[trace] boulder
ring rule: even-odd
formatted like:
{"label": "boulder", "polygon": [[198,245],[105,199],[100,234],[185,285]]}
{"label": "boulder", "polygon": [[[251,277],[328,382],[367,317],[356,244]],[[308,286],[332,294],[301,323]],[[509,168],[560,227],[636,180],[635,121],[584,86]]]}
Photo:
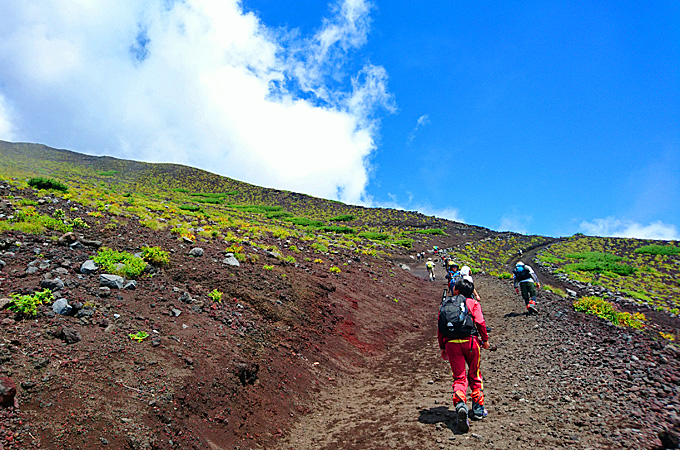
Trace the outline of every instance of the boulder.
{"label": "boulder", "polygon": [[98,266],[96,264],[93,260],[87,260],[81,265],[80,272],[87,275],[91,274],[97,271],[98,270]]}
{"label": "boulder", "polygon": [[40,284],[41,288],[46,289],[48,289],[52,291],[60,290],[64,288],[64,283],[61,279],[57,278],[53,279],[42,280]]}
{"label": "boulder", "polygon": [[203,256],[204,252],[204,249],[199,247],[195,247],[197,248],[192,248],[189,253],[189,255],[195,257],[199,257]]}
{"label": "boulder", "polygon": [[135,280],[131,280],[127,282],[124,287],[124,290],[136,290],[136,282]]}
{"label": "boulder", "polygon": [[61,298],[57,300],[52,304],[52,310],[56,313],[62,315],[69,315],[71,312],[71,307],[68,303],[68,302],[65,298]]}
{"label": "boulder", "polygon": [[124,278],[120,276],[116,275],[108,274],[100,274],[100,286],[108,287],[114,289],[122,289],[124,286]]}
{"label": "boulder", "polygon": [[223,261],[224,264],[232,266],[240,266],[240,262],[235,257],[233,254],[230,257],[229,253],[226,258]]}

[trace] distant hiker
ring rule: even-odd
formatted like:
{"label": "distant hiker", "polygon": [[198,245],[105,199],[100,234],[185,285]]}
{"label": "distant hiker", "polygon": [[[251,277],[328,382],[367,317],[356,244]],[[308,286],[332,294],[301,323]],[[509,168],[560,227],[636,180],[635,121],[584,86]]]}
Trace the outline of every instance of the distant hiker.
{"label": "distant hiker", "polygon": [[520,261],[516,265],[513,275],[514,287],[517,293],[519,293],[521,288],[521,294],[525,302],[528,314],[537,314],[538,312],[536,300],[537,294],[536,287],[541,288],[534,270],[529,266]]}
{"label": "distant hiker", "polygon": [[477,301],[481,302],[481,298],[478,293],[474,287],[474,283],[473,279],[471,275],[471,269],[469,266],[465,265],[460,269],[460,277],[464,279],[467,279],[473,286],[473,293],[474,297]]}
{"label": "distant hiker", "polygon": [[[489,348],[489,339],[481,306],[472,296],[473,287],[471,282],[465,279],[461,279],[456,282],[453,291],[454,296],[447,296],[442,300],[438,321],[438,340],[442,359],[448,360],[452,371],[453,385],[453,402],[457,415],[457,427],[460,432],[467,432],[469,428],[468,417],[474,420],[481,420],[488,414],[484,406],[483,381],[480,370],[481,355],[480,346],[485,349]],[[468,384],[471,390],[472,410],[468,411],[466,397]],[[469,368],[465,374],[466,363]]]}
{"label": "distant hiker", "polygon": [[426,265],[428,272],[430,281],[434,281],[436,278],[434,271],[435,264],[432,260],[432,258],[428,258],[428,262],[427,260]]}

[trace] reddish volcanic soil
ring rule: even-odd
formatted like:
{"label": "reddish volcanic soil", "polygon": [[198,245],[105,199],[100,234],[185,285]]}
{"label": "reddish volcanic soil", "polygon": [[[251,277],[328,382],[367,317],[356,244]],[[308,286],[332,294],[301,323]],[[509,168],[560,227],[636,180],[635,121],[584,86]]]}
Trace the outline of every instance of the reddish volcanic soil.
{"label": "reddish volcanic soil", "polygon": [[[76,316],[54,314],[50,304],[41,306],[36,317],[22,317],[4,308],[0,316],[0,359],[3,384],[16,384],[15,402],[0,409],[0,449],[320,449],[571,448],[662,448],[672,444],[679,430],[680,350],[641,331],[613,327],[597,317],[574,313],[571,301],[541,291],[539,316],[525,316],[523,303],[509,282],[482,275],[475,277],[493,347],[481,355],[489,417],[471,424],[468,434],[456,434],[448,364],[439,358],[436,334],[437,307],[444,284],[443,272],[434,283],[426,280],[424,266],[403,253],[388,261],[348,252],[319,255],[307,251],[305,241],[267,238],[280,248],[303,248],[294,265],[244,241],[244,252],[258,257],[237,267],[225,264],[224,242],[181,242],[165,231],[153,231],[132,220],[111,231],[98,226],[82,211],[76,212],[93,226],[79,237],[85,245],[67,246],[55,241],[61,234],[32,236],[13,232],[0,235],[0,297],[41,290],[41,283],[59,278],[65,285],[54,292],[83,308]],[[97,252],[95,239],[113,249],[138,252],[143,245],[158,246],[172,253],[170,265],[145,272],[133,289],[100,289],[100,272],[81,274],[81,265]],[[207,296],[215,288],[225,293],[220,304]],[[145,330],[150,336],[139,343],[128,335]],[[188,255],[197,246],[205,250],[201,257]],[[331,264],[342,269],[338,274],[329,272]],[[403,270],[397,262],[409,264],[410,270]],[[36,208],[48,212],[49,203]]]}

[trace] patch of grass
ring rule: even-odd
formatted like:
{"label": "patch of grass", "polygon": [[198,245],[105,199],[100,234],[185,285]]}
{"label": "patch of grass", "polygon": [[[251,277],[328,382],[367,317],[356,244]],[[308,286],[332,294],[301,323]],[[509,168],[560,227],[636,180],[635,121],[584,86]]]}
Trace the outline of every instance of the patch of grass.
{"label": "patch of grass", "polygon": [[390,238],[390,235],[382,233],[376,232],[363,232],[358,234],[359,237],[361,237],[373,240],[385,241]]}
{"label": "patch of grass", "polygon": [[503,272],[497,275],[499,276],[496,276],[500,279],[511,279],[513,275],[508,272]]}
{"label": "patch of grass", "polygon": [[322,226],[318,227],[314,227],[316,230],[324,232],[336,233],[343,234],[355,234],[356,232],[355,228],[344,226]]}
{"label": "patch of grass", "polygon": [[573,303],[575,310],[584,313],[596,315],[618,326],[624,326],[639,329],[644,327],[645,316],[641,313],[632,314],[616,310],[612,304],[599,297],[589,296],[591,297],[583,297]]}
{"label": "patch of grass", "polygon": [[50,178],[40,177],[32,177],[27,182],[28,185],[37,189],[51,190],[55,190],[63,192],[68,192],[68,187],[62,183],[56,180]]}
{"label": "patch of grass", "polygon": [[324,225],[324,222],[303,217],[285,217],[284,220],[300,226],[306,226],[319,227]]}
{"label": "patch of grass", "polygon": [[331,266],[329,269],[330,272],[333,273],[340,273],[341,271],[341,269],[335,266]]}
{"label": "patch of grass", "polygon": [[163,250],[157,246],[146,246],[142,248],[142,258],[147,262],[157,266],[164,266],[169,264],[169,253]]}
{"label": "patch of grass", "polygon": [[633,252],[639,254],[662,255],[675,255],[680,254],[680,247],[675,246],[671,245],[646,245],[638,248]]}
{"label": "patch of grass", "polygon": [[179,209],[185,211],[196,212],[201,211],[201,207],[200,207],[196,205],[182,204],[184,205],[179,205]]}
{"label": "patch of grass", "polygon": [[416,230],[412,232],[418,234],[439,235],[444,235],[446,234],[444,230],[445,229],[438,228],[434,228],[436,229],[432,229]]}
{"label": "patch of grass", "polygon": [[396,245],[398,245],[408,249],[412,248],[413,240],[411,239],[398,239],[400,240],[395,240],[393,243]]}
{"label": "patch of grass", "polygon": [[551,292],[561,297],[566,298],[567,296],[566,292],[560,288],[554,287],[550,285],[541,285],[542,289],[547,290],[545,291]]}
{"label": "patch of grass", "polygon": [[619,263],[623,258],[618,256],[600,252],[585,252],[574,254],[567,254],[566,256],[571,259],[576,259],[583,260],[582,262],[569,264],[563,268],[567,271],[572,271],[593,272],[601,274],[607,272],[611,272],[623,276],[628,276],[635,273],[635,268],[628,265]]}
{"label": "patch of grass", "polygon": [[110,170],[108,171],[98,172],[99,177],[100,176],[107,177],[113,176],[121,172],[117,171],[118,170]]}
{"label": "patch of grass", "polygon": [[119,252],[107,247],[103,247],[99,249],[98,253],[93,259],[98,265],[108,272],[120,275],[129,278],[133,278],[137,277],[143,272],[146,267],[147,263],[141,258],[136,257],[128,252]]}
{"label": "patch of grass", "polygon": [[335,222],[349,222],[355,220],[356,218],[355,216],[347,214],[343,214],[345,215],[339,215],[328,220]]}

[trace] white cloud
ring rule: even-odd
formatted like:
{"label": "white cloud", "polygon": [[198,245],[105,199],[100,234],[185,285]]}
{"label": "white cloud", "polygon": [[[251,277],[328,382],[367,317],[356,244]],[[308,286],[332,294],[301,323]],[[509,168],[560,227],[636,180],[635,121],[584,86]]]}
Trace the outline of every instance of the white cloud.
{"label": "white cloud", "polygon": [[353,203],[364,203],[380,111],[395,111],[394,102],[387,88],[387,74],[384,68],[369,63],[353,75],[345,72],[353,52],[367,41],[372,3],[362,0],[340,0],[332,6],[332,14],[312,37],[271,31],[254,14],[242,12],[239,1],[186,0],[182,2],[122,0],[114,4],[101,1],[38,0],[31,2],[4,2],[0,7],[0,95],[13,105],[11,117],[0,99],[0,131],[18,139],[86,152],[149,161],[177,162],[198,167],[256,184],[291,190]]}
{"label": "white cloud", "polygon": [[533,220],[533,217],[530,215],[522,214],[517,211],[506,212],[501,218],[501,221],[498,230],[501,231],[510,231],[524,234],[528,234],[529,226]]}
{"label": "white cloud", "polygon": [[9,109],[6,105],[6,101],[2,95],[0,95],[0,140],[10,141],[14,140],[13,126],[10,120],[10,114]]}
{"label": "white cloud", "polygon": [[596,236],[617,237],[647,239],[668,240],[676,240],[680,239],[680,235],[675,225],[662,223],[661,221],[653,222],[648,225],[644,225],[630,221],[620,220],[613,217],[609,217],[604,219],[594,219],[592,222],[582,221],[579,227],[579,231],[587,235]]}
{"label": "white cloud", "polygon": [[408,137],[407,142],[409,144],[414,140],[416,133],[421,127],[426,125],[430,123],[429,117],[430,116],[426,114],[421,116],[418,119],[415,127],[411,132]]}

